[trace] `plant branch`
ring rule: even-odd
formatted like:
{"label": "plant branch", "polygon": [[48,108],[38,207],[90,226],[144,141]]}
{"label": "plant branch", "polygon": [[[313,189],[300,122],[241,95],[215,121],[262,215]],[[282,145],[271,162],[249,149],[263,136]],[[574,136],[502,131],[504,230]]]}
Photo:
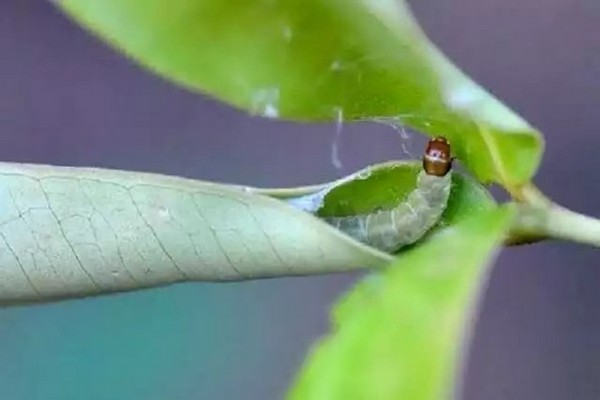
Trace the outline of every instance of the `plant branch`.
{"label": "plant branch", "polygon": [[516,245],[532,243],[547,239],[559,239],[568,240],[600,247],[600,220],[595,218],[577,213],[553,203],[533,186],[527,186],[521,192],[523,201],[517,205],[519,211],[509,235],[505,242],[508,245]]}

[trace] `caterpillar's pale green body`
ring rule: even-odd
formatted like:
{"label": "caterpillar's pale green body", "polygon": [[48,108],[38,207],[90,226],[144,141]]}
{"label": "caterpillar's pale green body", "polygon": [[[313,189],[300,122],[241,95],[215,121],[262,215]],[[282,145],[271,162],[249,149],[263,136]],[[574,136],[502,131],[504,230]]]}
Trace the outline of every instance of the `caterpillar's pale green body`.
{"label": "caterpillar's pale green body", "polygon": [[451,173],[441,176],[428,175],[425,171],[421,171],[418,176],[416,188],[409,194],[405,200],[393,208],[384,210],[380,210],[372,213],[337,217],[324,217],[323,219],[350,236],[364,243],[390,253],[394,252],[417,241],[438,222],[446,207],[450,192],[451,184]]}
{"label": "caterpillar's pale green body", "polygon": [[[451,186],[451,173],[452,159],[450,155],[450,144],[444,137],[438,137],[429,140],[428,144],[423,157],[423,169],[419,172],[415,189],[408,195],[406,199],[391,209],[380,210],[369,213],[346,216],[330,216],[322,217],[325,221],[357,240],[386,252],[392,253],[417,241],[439,221],[446,207],[449,198]],[[334,187],[357,178],[353,175],[336,182],[331,186],[313,194],[289,200],[290,204],[310,213],[317,214],[323,203],[324,198]]]}

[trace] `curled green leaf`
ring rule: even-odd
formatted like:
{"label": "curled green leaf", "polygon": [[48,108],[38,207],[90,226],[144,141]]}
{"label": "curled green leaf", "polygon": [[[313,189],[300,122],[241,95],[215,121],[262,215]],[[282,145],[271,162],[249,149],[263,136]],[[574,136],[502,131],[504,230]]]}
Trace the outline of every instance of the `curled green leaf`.
{"label": "curled green leaf", "polygon": [[[295,209],[282,201],[294,195],[307,194],[319,187],[291,189],[261,189],[214,183],[153,174],[98,169],[0,163],[0,256],[3,267],[0,271],[0,304],[94,295],[188,281],[219,281],[253,279],[267,277],[329,273],[384,266],[393,260],[391,256],[357,242],[310,214]],[[470,209],[495,207],[488,194],[478,184],[458,176],[443,223],[446,227],[465,217]],[[409,189],[417,169],[413,163],[388,163],[371,167],[373,179],[371,189],[383,204],[386,200],[380,194],[393,188],[391,193]],[[359,204],[365,197],[349,194],[347,202]]]}
{"label": "curled green leaf", "polygon": [[384,265],[392,260],[390,256],[354,241],[311,215],[294,209],[283,202],[257,193],[252,189],[159,175],[110,170],[1,163],[0,171],[0,303],[15,303],[94,295],[188,281],[226,281],[278,276],[328,273]]}
{"label": "curled green leaf", "polygon": [[[309,196],[315,193],[328,192],[323,198],[317,213],[321,217],[347,215],[357,215],[369,213],[377,210],[392,208],[402,201],[415,189],[417,176],[422,169],[421,163],[416,161],[390,161],[380,164],[370,166],[351,175],[333,184],[323,184],[305,188],[289,189],[262,189],[261,193],[287,200]],[[488,210],[497,207],[496,202],[487,190],[473,179],[459,172],[454,172],[452,176],[452,185],[449,198],[437,228],[449,227],[479,211]]]}

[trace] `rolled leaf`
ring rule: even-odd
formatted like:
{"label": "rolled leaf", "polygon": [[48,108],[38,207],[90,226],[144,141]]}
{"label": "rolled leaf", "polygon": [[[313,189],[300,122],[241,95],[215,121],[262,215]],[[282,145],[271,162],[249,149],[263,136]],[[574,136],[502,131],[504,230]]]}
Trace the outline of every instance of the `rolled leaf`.
{"label": "rolled leaf", "polygon": [[136,289],[184,281],[226,281],[278,276],[326,273],[385,265],[392,257],[354,241],[309,214],[294,209],[283,202],[243,188],[152,174],[108,170],[1,163],[0,171],[0,302],[11,303],[81,296]]}
{"label": "rolled leaf", "polygon": [[[310,214],[295,209],[284,202],[290,196],[307,194],[325,186],[291,189],[260,189],[153,174],[111,170],[0,163],[0,266],[0,304],[93,295],[187,281],[225,281],[281,276],[318,274],[384,266],[393,260],[391,256],[358,243]],[[384,207],[393,200],[388,194],[399,195],[412,189],[418,168],[415,163],[391,162],[368,168],[373,172],[370,178],[354,174],[362,186]],[[476,211],[495,207],[488,193],[477,183],[457,174],[446,212],[439,228],[449,227]],[[337,200],[365,208],[363,192],[349,192],[347,198]]]}

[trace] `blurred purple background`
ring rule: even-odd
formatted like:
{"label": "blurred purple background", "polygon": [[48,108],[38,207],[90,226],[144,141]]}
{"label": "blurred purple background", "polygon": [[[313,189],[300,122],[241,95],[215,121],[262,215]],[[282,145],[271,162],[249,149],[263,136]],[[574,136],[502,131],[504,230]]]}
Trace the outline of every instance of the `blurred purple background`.
{"label": "blurred purple background", "polygon": [[[199,95],[188,93],[138,68],[66,20],[49,2],[38,0],[3,0],[0,4],[0,156],[2,160],[149,171],[259,186],[292,186],[331,179],[369,163],[403,156],[401,146],[408,143],[389,127],[372,124],[344,125],[340,150],[344,171],[334,169],[330,155],[335,125],[302,125],[257,119]],[[310,344],[327,329],[328,306],[359,277],[352,275],[285,279],[229,284],[187,284],[135,293],[24,308],[0,309],[0,397],[8,399],[277,399],[283,395]],[[600,146],[600,3],[596,0],[421,0],[412,2],[415,12],[433,40],[467,72],[545,133],[548,147],[536,182],[544,192],[563,205],[600,217],[600,169],[595,146]],[[600,251],[569,243],[545,243],[505,250],[496,264],[477,327],[466,377],[466,399],[600,399]]]}

